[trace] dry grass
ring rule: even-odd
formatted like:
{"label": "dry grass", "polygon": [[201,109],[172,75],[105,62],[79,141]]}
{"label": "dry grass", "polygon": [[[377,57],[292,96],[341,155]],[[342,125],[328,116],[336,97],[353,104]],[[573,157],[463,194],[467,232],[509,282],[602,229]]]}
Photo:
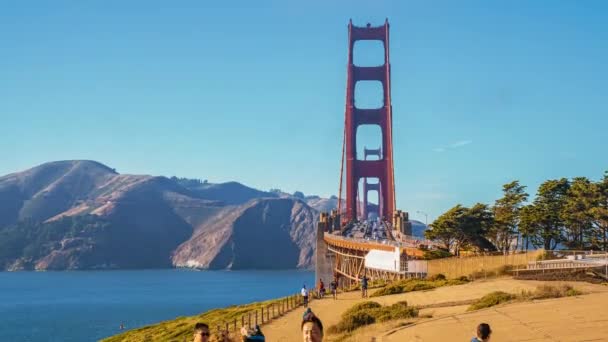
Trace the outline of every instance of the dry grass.
{"label": "dry grass", "polygon": [[[284,298],[277,299],[261,302],[256,302],[244,305],[225,307],[227,308],[214,309],[198,315],[185,317],[181,317],[128,331],[121,334],[112,336],[102,340],[102,342],[117,342],[164,341],[190,341],[192,337],[193,326],[198,322],[203,322],[208,324],[215,335],[219,324],[223,329],[226,322],[232,322],[237,321],[237,327],[241,328],[241,317],[251,312],[264,308],[265,312],[269,305],[282,302]],[[233,328],[233,322],[230,327]],[[217,339],[217,336],[212,337]]]}
{"label": "dry grass", "polygon": [[512,301],[515,297],[514,295],[501,291],[496,291],[488,294],[484,296],[468,307],[467,311],[472,311],[494,306],[499,304],[508,302]]}
{"label": "dry grass", "polygon": [[392,283],[377,291],[371,294],[370,297],[374,297],[383,296],[416,291],[428,290],[444,286],[457,285],[465,284],[469,281],[466,278],[446,280],[442,275],[437,275],[433,278],[429,278],[428,280],[412,279],[404,280]]}
{"label": "dry grass", "polygon": [[527,265],[528,262],[536,260],[539,255],[544,253],[544,249],[523,253],[504,255],[477,256],[461,258],[457,257],[438,259],[428,261],[428,271],[429,275],[442,273],[449,278],[457,278],[463,276],[479,275],[475,278],[500,275],[502,267],[509,266]]}
{"label": "dry grass", "polygon": [[335,325],[330,326],[326,331],[331,334],[346,333],[351,332],[361,327],[379,322],[384,322],[392,320],[413,318],[418,316],[418,309],[414,307],[409,307],[406,301],[401,301],[388,306],[383,306],[376,302],[368,301],[355,305],[343,313],[339,322]]}
{"label": "dry grass", "polygon": [[569,285],[561,285],[557,286],[544,284],[539,286],[533,291],[523,291],[519,294],[511,294],[501,291],[492,292],[484,296],[469,306],[468,311],[472,311],[490,307],[501,304],[517,301],[526,301],[542,299],[557,298],[579,295],[583,293]]}

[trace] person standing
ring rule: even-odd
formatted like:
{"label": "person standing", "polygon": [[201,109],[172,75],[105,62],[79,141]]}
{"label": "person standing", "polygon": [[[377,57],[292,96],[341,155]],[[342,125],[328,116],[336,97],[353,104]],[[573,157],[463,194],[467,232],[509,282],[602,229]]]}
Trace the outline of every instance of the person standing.
{"label": "person standing", "polygon": [[308,306],[308,296],[309,294],[307,288],[306,290],[306,285],[304,284],[301,290],[301,294],[303,298],[304,307],[307,308]]}
{"label": "person standing", "polygon": [[367,292],[368,286],[368,279],[365,274],[364,275],[361,279],[361,286],[362,294],[362,298],[367,298],[368,296]]}
{"label": "person standing", "polygon": [[337,298],[337,282],[335,278],[334,279],[330,284],[330,288],[332,293],[333,299],[336,300]]}
{"label": "person standing", "polygon": [[320,299],[324,297],[325,291],[324,283],[322,279],[322,278],[319,279],[318,290],[318,298]]}

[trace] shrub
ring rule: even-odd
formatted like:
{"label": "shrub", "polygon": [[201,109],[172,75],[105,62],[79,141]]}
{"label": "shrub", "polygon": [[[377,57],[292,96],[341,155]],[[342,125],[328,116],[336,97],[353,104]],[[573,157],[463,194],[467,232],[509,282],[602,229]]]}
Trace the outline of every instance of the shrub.
{"label": "shrub", "polygon": [[404,319],[416,317],[418,316],[418,309],[414,307],[408,307],[406,301],[402,301],[404,302],[399,302],[392,305],[388,307],[383,307],[379,312],[379,317],[377,317],[377,321],[385,321],[399,319]]}
{"label": "shrub", "polygon": [[343,314],[340,322],[329,329],[328,332],[331,333],[349,332],[354,330],[362,326],[371,324],[375,323],[375,317],[371,313],[364,311],[358,311],[354,312],[347,313]]}
{"label": "shrub", "polygon": [[442,280],[446,280],[446,276],[440,273],[439,274],[433,275],[427,278],[430,281]]}
{"label": "shrub", "polygon": [[521,295],[522,299],[534,300],[535,299],[540,299],[557,298],[569,296],[574,296],[582,294],[581,292],[575,289],[569,285],[562,285],[558,286],[548,285],[544,284],[537,287],[535,291],[531,292],[529,291],[522,291]]}
{"label": "shrub", "polygon": [[464,278],[466,280],[458,279],[452,279],[448,280],[442,275],[433,276],[440,279],[431,280],[433,277],[428,280],[413,279],[403,280],[389,285],[371,294],[371,297],[375,297],[409,292],[433,289],[439,287],[453,285],[460,285],[468,282],[468,279]]}
{"label": "shrub", "polygon": [[423,259],[428,260],[438,259],[443,258],[451,257],[453,256],[450,252],[446,250],[439,249],[437,250],[429,250],[425,251],[423,255]]}
{"label": "shrub", "polygon": [[372,301],[367,301],[360,303],[353,306],[343,313],[342,317],[344,317],[360,311],[366,311],[375,309],[383,307],[382,306],[382,305],[376,302]]}
{"label": "shrub", "polygon": [[371,294],[371,297],[383,296],[388,295],[403,293],[404,291],[404,287],[403,283],[399,282],[397,283],[391,284]]}
{"label": "shrub", "polygon": [[510,301],[515,298],[513,295],[502,291],[496,291],[488,294],[484,296],[468,307],[467,311],[472,311],[494,306],[503,303]]}
{"label": "shrub", "polygon": [[327,332],[333,334],[335,333],[350,332],[360,327],[378,322],[383,322],[391,320],[413,318],[418,316],[418,308],[407,306],[407,301],[401,301],[389,306],[383,306],[376,302],[370,301],[355,305],[342,314],[341,319],[339,323],[328,328]]}

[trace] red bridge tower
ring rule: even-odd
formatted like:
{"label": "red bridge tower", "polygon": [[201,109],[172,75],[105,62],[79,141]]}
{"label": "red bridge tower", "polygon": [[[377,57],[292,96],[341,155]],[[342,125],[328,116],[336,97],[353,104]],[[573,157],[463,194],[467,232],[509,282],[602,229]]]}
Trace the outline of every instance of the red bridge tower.
{"label": "red bridge tower", "polygon": [[[349,33],[349,51],[348,56],[345,122],[346,191],[345,215],[342,220],[349,221],[355,219],[363,214],[358,212],[358,185],[361,178],[378,178],[379,182],[378,201],[379,206],[378,215],[390,222],[396,207],[395,200],[392,135],[392,115],[389,52],[389,25],[387,19],[383,26],[373,27],[369,24],[365,27],[358,27],[353,25],[351,20],[348,27]],[[356,153],[357,149],[356,136],[357,128],[362,125],[376,125],[380,127],[382,138],[381,154],[379,160],[358,160]],[[384,65],[367,67],[353,65],[353,49],[355,42],[361,40],[377,40],[382,42],[384,47]],[[355,107],[355,84],[360,81],[381,81],[383,90],[383,107],[370,109],[362,109]]]}

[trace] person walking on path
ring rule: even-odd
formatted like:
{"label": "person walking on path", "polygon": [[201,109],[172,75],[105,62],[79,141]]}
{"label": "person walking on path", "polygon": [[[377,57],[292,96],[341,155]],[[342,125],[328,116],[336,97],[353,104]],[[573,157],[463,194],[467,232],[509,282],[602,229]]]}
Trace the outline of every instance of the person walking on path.
{"label": "person walking on path", "polygon": [[337,282],[335,278],[330,284],[330,288],[332,293],[333,299],[336,300],[337,298]]}
{"label": "person walking on path", "polygon": [[321,278],[319,279],[318,290],[318,298],[320,299],[324,297],[325,291],[325,287],[323,282]]}
{"label": "person walking on path", "polygon": [[471,339],[471,342],[486,342],[490,341],[490,339],[492,332],[488,323],[482,323],[478,325],[477,329],[476,336]]}
{"label": "person walking on path", "polygon": [[367,298],[368,296],[367,292],[368,286],[368,279],[365,274],[361,279],[361,286],[362,294],[362,298]]}
{"label": "person walking on path", "polygon": [[302,289],[301,290],[301,295],[303,299],[303,303],[305,308],[309,307],[308,306],[308,296],[309,294],[307,288],[306,290],[306,285],[303,285]]}

